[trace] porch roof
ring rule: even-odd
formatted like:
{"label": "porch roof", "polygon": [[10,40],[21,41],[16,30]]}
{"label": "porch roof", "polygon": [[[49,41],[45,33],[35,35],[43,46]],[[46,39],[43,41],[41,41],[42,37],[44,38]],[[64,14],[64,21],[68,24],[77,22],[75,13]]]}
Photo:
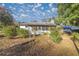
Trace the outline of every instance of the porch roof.
{"label": "porch roof", "polygon": [[56,25],[50,22],[30,22],[28,23],[21,23],[18,25],[23,26],[56,26]]}

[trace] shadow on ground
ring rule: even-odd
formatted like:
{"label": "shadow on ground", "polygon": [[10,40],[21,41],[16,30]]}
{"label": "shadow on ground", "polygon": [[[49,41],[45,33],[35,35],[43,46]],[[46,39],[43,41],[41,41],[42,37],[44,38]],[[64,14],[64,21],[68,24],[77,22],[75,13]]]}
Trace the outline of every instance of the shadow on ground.
{"label": "shadow on ground", "polygon": [[[27,42],[17,45],[14,46],[6,49],[1,49],[0,51],[0,55],[5,56],[11,56],[18,55],[16,56],[25,55],[23,52],[26,51],[28,51],[32,46],[33,45],[35,44],[34,40],[30,40],[32,41]],[[27,55],[29,55],[28,53]]]}

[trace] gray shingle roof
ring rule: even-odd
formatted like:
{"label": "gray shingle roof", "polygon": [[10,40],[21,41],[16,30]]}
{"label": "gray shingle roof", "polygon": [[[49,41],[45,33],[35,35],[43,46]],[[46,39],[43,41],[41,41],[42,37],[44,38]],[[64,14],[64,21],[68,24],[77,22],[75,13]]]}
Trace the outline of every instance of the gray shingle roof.
{"label": "gray shingle roof", "polygon": [[54,26],[56,25],[51,22],[30,22],[28,23],[20,23],[20,25],[22,25],[25,26],[23,25],[28,26]]}

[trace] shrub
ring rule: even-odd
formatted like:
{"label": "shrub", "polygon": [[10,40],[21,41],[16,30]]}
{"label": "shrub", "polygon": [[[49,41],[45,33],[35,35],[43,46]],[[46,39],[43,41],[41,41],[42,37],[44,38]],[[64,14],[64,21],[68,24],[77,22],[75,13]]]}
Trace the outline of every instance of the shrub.
{"label": "shrub", "polygon": [[56,43],[59,43],[62,39],[59,33],[57,28],[53,28],[53,32],[52,30],[50,34],[52,40]]}
{"label": "shrub", "polygon": [[9,38],[11,38],[16,35],[16,28],[13,26],[6,26],[8,27],[3,27],[2,33],[3,31],[4,35],[5,36]]}
{"label": "shrub", "polygon": [[15,30],[17,31],[17,35],[23,38],[24,38],[28,37],[29,31],[24,29],[18,28]]}
{"label": "shrub", "polygon": [[79,40],[79,33],[75,32],[73,32],[72,35],[72,39],[75,40]]}
{"label": "shrub", "polygon": [[2,30],[3,26],[3,25],[0,24],[0,32]]}

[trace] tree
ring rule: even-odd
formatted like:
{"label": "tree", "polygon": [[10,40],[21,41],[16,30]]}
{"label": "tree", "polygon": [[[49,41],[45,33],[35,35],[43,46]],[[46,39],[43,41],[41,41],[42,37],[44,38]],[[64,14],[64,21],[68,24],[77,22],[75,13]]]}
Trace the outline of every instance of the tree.
{"label": "tree", "polygon": [[4,37],[5,36],[8,38],[14,38],[12,37],[16,36],[16,27],[12,26],[6,26],[8,27],[3,27],[2,32],[4,33]]}
{"label": "tree", "polygon": [[[58,18],[57,21],[60,21],[61,19],[61,24],[62,23],[66,25],[79,26],[79,4],[75,3],[76,4],[59,4],[58,7],[58,16],[59,20]],[[79,51],[77,50],[79,50],[75,42],[76,39],[78,42],[79,38],[79,33],[75,33],[77,32],[73,33],[72,33],[71,37],[72,35],[72,40],[75,47],[79,54]],[[60,22],[59,22],[59,23],[60,23]]]}
{"label": "tree", "polygon": [[76,40],[79,41],[79,33],[74,32],[73,34],[72,32],[72,37],[71,37],[74,45],[79,55],[79,50],[75,42]]}
{"label": "tree", "polygon": [[[75,25],[76,27],[76,24],[74,24],[74,20],[72,19],[77,19],[79,18],[79,11],[78,13],[79,9],[79,7],[78,9],[79,4],[75,3],[77,4],[71,4],[73,3],[69,4],[58,4],[58,17],[60,21],[61,19],[61,22],[67,25]],[[75,20],[76,21],[78,20]]]}
{"label": "tree", "polygon": [[9,12],[8,11],[8,10],[2,7],[0,7],[0,21],[1,25],[7,26],[8,25],[13,25],[13,18]]}

